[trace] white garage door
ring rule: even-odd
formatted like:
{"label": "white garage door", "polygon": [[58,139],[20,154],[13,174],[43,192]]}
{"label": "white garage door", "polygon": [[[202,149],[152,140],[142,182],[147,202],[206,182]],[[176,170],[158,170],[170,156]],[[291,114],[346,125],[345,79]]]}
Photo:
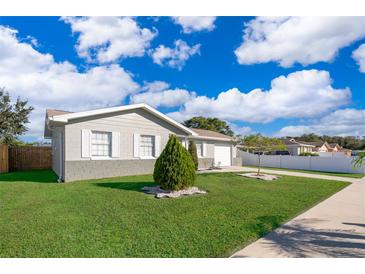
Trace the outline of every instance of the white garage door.
{"label": "white garage door", "polygon": [[231,164],[231,146],[229,145],[219,144],[215,144],[214,151],[214,160],[215,166],[230,166]]}

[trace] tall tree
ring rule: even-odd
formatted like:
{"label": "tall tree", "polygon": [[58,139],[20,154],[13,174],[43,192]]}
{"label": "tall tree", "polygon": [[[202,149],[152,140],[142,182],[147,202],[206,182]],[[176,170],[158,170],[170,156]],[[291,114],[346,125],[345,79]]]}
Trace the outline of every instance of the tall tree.
{"label": "tall tree", "polygon": [[257,173],[258,177],[260,175],[261,163],[261,155],[265,153],[265,152],[269,152],[277,150],[285,150],[286,148],[284,144],[281,139],[267,137],[260,134],[255,134],[253,135],[249,135],[245,136],[240,139],[240,145],[245,149],[258,154],[258,169]]}
{"label": "tall tree", "polygon": [[215,131],[229,136],[233,136],[235,134],[234,133],[226,122],[217,118],[208,118],[200,116],[197,116],[183,122],[184,125],[191,128],[204,129]]}
{"label": "tall tree", "polygon": [[18,142],[17,137],[23,134],[28,130],[25,124],[29,123],[29,116],[31,112],[34,108],[26,105],[28,104],[27,100],[22,100],[18,97],[16,101],[12,102],[9,94],[4,88],[0,88],[0,143],[4,143],[10,145],[14,145]]}
{"label": "tall tree", "polygon": [[195,166],[195,170],[198,170],[198,158],[196,145],[194,141],[190,140],[189,143],[188,150],[190,154],[191,155]]}

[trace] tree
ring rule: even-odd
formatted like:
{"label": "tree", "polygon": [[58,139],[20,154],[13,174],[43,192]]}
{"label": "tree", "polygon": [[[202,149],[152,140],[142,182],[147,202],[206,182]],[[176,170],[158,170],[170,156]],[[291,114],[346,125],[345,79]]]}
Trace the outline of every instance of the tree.
{"label": "tree", "polygon": [[183,122],[184,125],[191,128],[204,129],[215,131],[229,136],[233,136],[235,134],[234,133],[226,122],[217,118],[208,118],[200,116],[197,116]]}
{"label": "tree", "polygon": [[16,101],[12,103],[9,93],[5,92],[5,88],[0,88],[0,143],[11,145],[15,145],[17,142],[17,136],[24,134],[28,130],[25,125],[29,122],[29,116],[31,112],[34,108],[30,106],[27,106],[27,100],[22,100],[18,97]]}
{"label": "tree", "polygon": [[189,145],[188,150],[192,158],[195,165],[195,170],[198,170],[198,157],[197,152],[196,145],[194,141],[190,140],[189,143]]}
{"label": "tree", "polygon": [[260,175],[261,163],[261,155],[265,153],[266,152],[270,152],[276,150],[285,150],[286,148],[284,144],[280,139],[276,138],[272,138],[263,136],[260,134],[257,134],[253,135],[248,135],[243,137],[240,142],[243,148],[258,154],[258,169],[257,173],[258,177]]}
{"label": "tree", "polygon": [[194,183],[196,175],[195,172],[195,166],[192,158],[188,151],[184,148],[176,136],[177,135],[171,135],[164,149],[159,157],[156,161],[153,175],[154,179],[163,189],[168,190],[180,190],[192,186]]}

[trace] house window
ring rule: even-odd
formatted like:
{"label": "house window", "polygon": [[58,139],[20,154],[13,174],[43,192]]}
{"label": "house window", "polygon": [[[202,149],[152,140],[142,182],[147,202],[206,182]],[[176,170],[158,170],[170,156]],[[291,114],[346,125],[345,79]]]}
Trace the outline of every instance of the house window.
{"label": "house window", "polygon": [[145,135],[141,135],[140,138],[140,142],[139,153],[140,157],[153,157],[154,155],[154,136]]}
{"label": "house window", "polygon": [[109,132],[92,131],[91,142],[91,155],[94,156],[108,157],[110,156],[111,148],[111,133]]}
{"label": "house window", "polygon": [[199,158],[203,157],[203,148],[202,143],[198,142],[196,144],[197,154]]}

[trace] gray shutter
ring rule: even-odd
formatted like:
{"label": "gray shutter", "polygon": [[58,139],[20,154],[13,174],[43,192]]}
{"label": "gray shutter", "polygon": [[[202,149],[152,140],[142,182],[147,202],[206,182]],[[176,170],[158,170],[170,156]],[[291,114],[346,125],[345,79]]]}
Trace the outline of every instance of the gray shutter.
{"label": "gray shutter", "polygon": [[207,147],[206,149],[207,145],[206,147],[206,142],[203,142],[202,145],[202,157],[206,157],[207,155]]}
{"label": "gray shutter", "polygon": [[112,142],[111,146],[112,150],[111,156],[114,158],[119,158],[120,156],[120,132],[112,132]]}
{"label": "gray shutter", "polygon": [[155,151],[154,155],[156,158],[159,157],[161,148],[161,136],[156,136],[154,137],[155,143],[154,147]]}
{"label": "gray shutter", "polygon": [[135,157],[139,157],[139,152],[140,134],[134,134],[133,143],[133,156]]}
{"label": "gray shutter", "polygon": [[83,158],[90,158],[91,154],[90,152],[91,148],[91,130],[86,129],[82,129],[82,134],[81,147],[82,153],[81,151],[82,157]]}

